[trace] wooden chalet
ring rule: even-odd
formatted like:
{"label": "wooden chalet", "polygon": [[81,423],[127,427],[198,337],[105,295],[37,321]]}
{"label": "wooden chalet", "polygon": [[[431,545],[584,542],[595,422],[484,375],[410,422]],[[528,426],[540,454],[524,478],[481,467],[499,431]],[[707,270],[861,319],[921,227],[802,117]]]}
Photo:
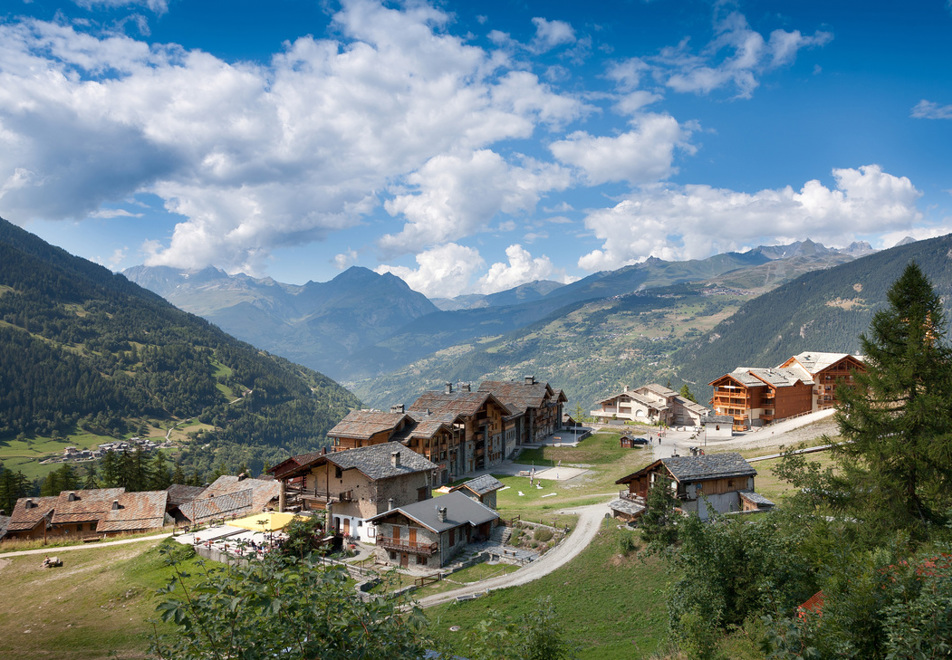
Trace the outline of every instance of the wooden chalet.
{"label": "wooden chalet", "polygon": [[200,524],[216,519],[235,518],[261,512],[278,506],[281,487],[279,483],[270,479],[253,479],[242,476],[223,475],[193,498],[171,510],[177,522],[191,524]]}
{"label": "wooden chalet", "polygon": [[616,484],[628,485],[627,491],[621,491],[618,499],[609,504],[615,516],[630,520],[638,517],[644,510],[648,491],[652,484],[659,482],[670,489],[680,503],[679,507],[683,513],[696,513],[703,520],[707,520],[710,511],[722,513],[768,508],[773,505],[767,499],[754,493],[754,478],[757,472],[739,453],[720,453],[695,456],[661,458],[640,470],[618,480]]}
{"label": "wooden chalet", "polygon": [[411,565],[432,568],[439,568],[447,563],[470,543],[488,539],[499,517],[495,511],[457,491],[440,497],[399,507],[376,515],[369,520],[378,530],[376,556],[382,561],[406,567]]}
{"label": "wooden chalet", "polygon": [[839,382],[852,382],[852,371],[865,368],[859,358],[847,354],[813,353],[795,355],[777,368],[752,368],[742,367],[711,382],[713,393],[711,402],[715,415],[726,415],[732,417],[734,430],[744,430],[783,419],[835,406],[835,385]]}
{"label": "wooden chalet", "polygon": [[503,483],[488,473],[472,479],[452,488],[450,492],[460,492],[469,497],[493,509],[497,509],[497,501],[496,494],[499,489],[503,488]]}
{"label": "wooden chalet", "polygon": [[45,497],[24,497],[18,499],[8,521],[5,539],[31,539],[46,538],[49,526],[58,497],[53,496]]}
{"label": "wooden chalet", "polygon": [[366,523],[369,518],[394,507],[428,499],[434,486],[434,473],[439,470],[436,464],[395,441],[336,452],[319,452],[293,457],[272,468],[271,472],[284,489],[287,504],[309,510],[326,510],[329,522],[328,527],[340,535],[356,537],[363,541],[373,542],[376,536],[373,526]]}
{"label": "wooden chalet", "polygon": [[538,443],[557,431],[562,427],[563,405],[567,402],[567,398],[562,390],[554,390],[548,383],[538,382],[534,376],[525,376],[522,381],[485,381],[480,384],[478,391],[490,393],[507,407],[509,413],[503,418],[504,432],[504,456],[509,457],[517,447],[527,444]]}
{"label": "wooden chalet", "polygon": [[507,406],[492,393],[483,391],[471,391],[470,385],[464,385],[457,390],[448,382],[442,390],[428,391],[419,397],[408,409],[408,414],[420,420],[432,418],[443,420],[454,419],[454,427],[462,430],[462,441],[455,456],[449,456],[449,471],[451,475],[458,475],[499,465],[506,457],[503,431],[505,418],[511,414]]}

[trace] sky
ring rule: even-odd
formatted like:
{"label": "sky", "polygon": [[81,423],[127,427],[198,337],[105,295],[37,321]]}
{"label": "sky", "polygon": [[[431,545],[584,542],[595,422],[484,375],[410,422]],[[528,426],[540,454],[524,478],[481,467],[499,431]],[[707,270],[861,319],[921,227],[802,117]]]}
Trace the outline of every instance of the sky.
{"label": "sky", "polygon": [[443,1],[305,0],[5,0],[0,7],[0,216],[65,249],[117,271],[140,264],[191,269],[209,267],[292,283],[326,281],[353,265],[396,274],[430,298],[496,292],[538,279],[566,282],[648,259],[683,260],[809,238],[835,248],[866,240],[876,249],[952,231],[952,0],[878,1],[524,0]]}

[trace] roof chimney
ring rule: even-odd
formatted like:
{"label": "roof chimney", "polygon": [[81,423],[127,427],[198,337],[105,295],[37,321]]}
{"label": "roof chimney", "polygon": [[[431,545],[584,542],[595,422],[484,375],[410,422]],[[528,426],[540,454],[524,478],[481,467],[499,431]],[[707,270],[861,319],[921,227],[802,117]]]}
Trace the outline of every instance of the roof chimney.
{"label": "roof chimney", "polygon": [[452,383],[446,383],[445,386],[445,394],[450,394],[453,392],[453,388]]}
{"label": "roof chimney", "polygon": [[25,509],[29,509],[33,508],[37,506],[33,501],[32,499],[27,499],[24,503],[24,507]]}
{"label": "roof chimney", "polygon": [[400,455],[400,451],[395,451],[391,453],[391,463],[392,467],[400,467],[401,465]]}
{"label": "roof chimney", "polygon": [[78,498],[75,492],[70,492],[67,497],[67,501],[76,501]]}
{"label": "roof chimney", "polygon": [[244,473],[240,473],[237,477],[237,479],[239,482],[245,480],[247,477],[248,476]]}
{"label": "roof chimney", "polygon": [[446,507],[437,507],[438,518],[440,522],[445,522],[447,517],[447,511]]}
{"label": "roof chimney", "polygon": [[529,376],[528,375],[524,377],[524,384],[527,385],[534,385],[535,383],[535,375]]}
{"label": "roof chimney", "polygon": [[396,404],[391,406],[390,411],[391,413],[400,414],[405,412],[404,404]]}
{"label": "roof chimney", "polygon": [[112,503],[112,510],[116,510],[120,509],[120,505],[118,499],[114,499]]}
{"label": "roof chimney", "polygon": [[389,511],[393,510],[394,500],[392,497],[387,499],[387,503],[388,507],[387,510]]}
{"label": "roof chimney", "polygon": [[461,384],[460,389],[463,392],[471,392],[471,387],[470,383],[464,383],[466,384]]}

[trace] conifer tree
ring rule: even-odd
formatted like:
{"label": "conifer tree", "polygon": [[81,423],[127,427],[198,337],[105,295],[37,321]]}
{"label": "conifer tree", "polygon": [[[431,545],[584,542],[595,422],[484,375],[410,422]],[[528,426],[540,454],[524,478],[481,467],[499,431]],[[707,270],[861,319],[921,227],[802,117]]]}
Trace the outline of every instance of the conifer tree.
{"label": "conifer tree", "polygon": [[867,372],[854,374],[854,385],[836,390],[840,404],[837,419],[843,442],[835,448],[841,475],[835,489],[847,493],[846,502],[872,529],[906,528],[916,537],[923,538],[930,526],[943,523],[952,502],[952,353],[945,342],[946,326],[941,301],[928,280],[916,264],[912,262],[888,292],[889,306],[875,313],[867,334],[861,337]]}

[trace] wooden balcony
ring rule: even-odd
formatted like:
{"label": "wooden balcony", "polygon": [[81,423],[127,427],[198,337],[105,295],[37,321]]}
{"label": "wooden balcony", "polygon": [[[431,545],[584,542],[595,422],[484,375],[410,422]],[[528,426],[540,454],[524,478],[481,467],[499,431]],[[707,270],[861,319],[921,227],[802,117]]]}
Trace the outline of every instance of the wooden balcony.
{"label": "wooden balcony", "polygon": [[621,499],[634,502],[643,506],[645,506],[645,498],[639,494],[633,493],[628,490],[621,490],[619,493],[619,499]]}
{"label": "wooden balcony", "polygon": [[376,540],[376,545],[389,550],[431,556],[439,551],[438,543],[417,543],[402,539],[383,536],[378,536]]}

